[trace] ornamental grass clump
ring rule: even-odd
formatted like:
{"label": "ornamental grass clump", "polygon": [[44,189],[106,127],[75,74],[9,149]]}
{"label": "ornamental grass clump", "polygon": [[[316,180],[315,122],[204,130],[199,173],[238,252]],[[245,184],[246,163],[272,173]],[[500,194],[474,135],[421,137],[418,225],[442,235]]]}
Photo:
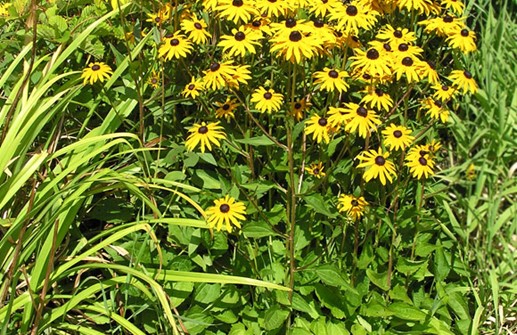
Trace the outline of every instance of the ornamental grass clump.
{"label": "ornamental grass clump", "polygon": [[[160,236],[128,235],[127,244],[105,245],[102,262],[135,266],[136,272],[127,271],[127,278],[105,280],[119,291],[112,292],[113,301],[103,302],[113,319],[99,321],[99,330],[114,333],[121,328],[137,333],[133,321],[148,333],[235,334],[286,333],[313,334],[420,333],[449,334],[469,332],[474,322],[469,307],[458,293],[469,291],[450,283],[451,278],[467,277],[468,267],[459,267],[452,247],[458,243],[450,225],[460,226],[457,221],[447,222],[442,218],[453,210],[441,206],[451,179],[445,172],[455,160],[447,153],[455,145],[450,135],[464,116],[464,101],[479,93],[475,69],[468,59],[477,51],[477,33],[468,24],[464,3],[459,0],[206,0],[198,1],[110,2],[118,12],[91,37],[83,36],[65,67],[79,84],[65,102],[78,108],[55,124],[67,128],[51,135],[57,149],[60,137],[87,139],[90,128],[95,136],[121,130],[132,148],[128,156],[124,145],[101,159],[99,169],[110,166],[116,179],[105,178],[77,215],[89,218],[100,207],[111,213],[124,213],[129,206],[132,220],[143,220],[145,230],[156,229]],[[160,306],[167,309],[167,320],[144,309],[155,296],[139,281],[141,293],[132,297],[131,284],[140,271],[146,272],[145,281],[159,292]],[[108,8],[101,0],[90,6],[71,0],[71,13],[82,13],[64,22],[86,22]],[[58,18],[41,27],[46,47],[71,42],[51,32],[66,25]],[[248,282],[253,285],[285,290],[276,292],[232,286],[236,277],[223,281],[226,273],[275,283]],[[80,323],[97,326],[93,314],[101,309],[100,302],[76,323],[72,317],[62,331],[82,331]],[[37,308],[43,326],[52,323],[52,314]],[[49,14],[62,12],[61,3],[48,0]],[[121,224],[98,215],[99,226]],[[210,276],[197,278],[188,271],[195,269]],[[7,16],[13,11],[3,4],[0,16]],[[3,106],[3,117],[12,114]],[[8,313],[0,305],[0,316]]]}

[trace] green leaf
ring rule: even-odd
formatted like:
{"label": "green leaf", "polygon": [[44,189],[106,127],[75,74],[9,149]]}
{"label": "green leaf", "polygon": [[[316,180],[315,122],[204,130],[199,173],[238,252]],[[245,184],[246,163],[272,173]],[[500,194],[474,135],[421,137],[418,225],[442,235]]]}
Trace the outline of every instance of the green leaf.
{"label": "green leaf", "polygon": [[289,314],[289,311],[285,310],[284,310],[278,305],[274,305],[265,312],[264,319],[264,326],[266,330],[272,330],[280,328],[283,324],[287,318]]}
{"label": "green leaf", "polygon": [[[326,326],[326,334],[331,335],[348,335],[351,333],[344,327],[346,326],[342,323],[337,324],[339,323],[328,322]],[[320,334],[318,333],[314,333],[318,335]]]}
{"label": "green leaf", "polygon": [[291,328],[288,334],[293,335],[311,335],[313,334],[309,331],[303,328],[299,327],[294,327],[292,328]]}
{"label": "green leaf", "polygon": [[261,135],[261,136],[254,137],[242,139],[235,139],[235,141],[239,143],[248,144],[252,146],[267,146],[274,145],[275,143],[265,135]]}
{"label": "green leaf", "polygon": [[[296,292],[293,293],[292,302],[292,308],[299,311],[304,312],[308,314],[314,319],[318,317],[319,315],[318,311],[316,310],[314,306],[310,305],[301,295]],[[276,292],[280,292],[282,291],[278,291]]]}
{"label": "green leaf", "polygon": [[279,234],[274,231],[268,224],[262,221],[250,221],[243,224],[242,230],[243,234],[247,237],[252,238],[260,238],[270,236],[279,236]]}
{"label": "green leaf", "polygon": [[326,204],[321,194],[314,194],[312,195],[303,197],[308,207],[313,209],[318,213],[322,214],[330,218],[334,218],[338,215],[337,214],[336,212],[331,212],[329,209],[330,206]]}
{"label": "green leaf", "polygon": [[387,282],[387,272],[380,273],[376,272],[371,269],[367,269],[366,272],[367,277],[371,280],[370,281],[378,287],[387,292],[390,288]]}
{"label": "green leaf", "polygon": [[322,305],[330,309],[331,313],[336,319],[342,319],[346,316],[345,312],[346,308],[345,309],[344,303],[345,299],[339,291],[335,289],[331,289],[320,284],[315,285],[315,291]]}
{"label": "green leaf", "polygon": [[208,172],[205,170],[197,169],[195,172],[195,176],[201,179],[203,188],[210,189],[221,189],[221,185],[218,179],[217,180],[217,175],[213,172]]}
{"label": "green leaf", "polygon": [[345,280],[341,274],[342,272],[335,265],[331,264],[323,264],[325,265],[318,266],[315,270],[318,277],[326,284],[332,286],[344,287],[348,291],[358,294],[356,290]]}
{"label": "green leaf", "polygon": [[208,304],[215,301],[220,296],[221,290],[221,285],[216,283],[217,284],[213,284],[201,283],[197,288],[194,296],[194,300],[200,303],[207,304]]}
{"label": "green leaf", "polygon": [[390,311],[397,317],[404,320],[417,321],[423,322],[426,318],[426,314],[419,309],[411,305],[401,302],[395,302],[388,306],[388,310]]}
{"label": "green leaf", "polygon": [[405,287],[399,284],[397,284],[389,293],[389,297],[394,300],[400,300],[409,304],[413,304],[411,300],[407,294],[406,289]]}

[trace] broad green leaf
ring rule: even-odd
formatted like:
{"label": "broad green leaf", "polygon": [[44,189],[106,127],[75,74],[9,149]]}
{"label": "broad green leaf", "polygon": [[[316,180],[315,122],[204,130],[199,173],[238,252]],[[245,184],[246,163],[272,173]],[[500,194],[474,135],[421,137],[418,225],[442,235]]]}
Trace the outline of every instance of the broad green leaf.
{"label": "broad green leaf", "polygon": [[388,310],[393,313],[393,315],[399,318],[404,320],[417,321],[423,322],[426,318],[426,313],[415,307],[411,305],[401,302],[395,302],[388,306]]}
{"label": "broad green leaf", "polygon": [[264,326],[266,330],[274,330],[280,328],[283,324],[289,315],[289,311],[281,308],[279,305],[274,305],[267,310],[264,315]]}
{"label": "broad green leaf", "polygon": [[320,194],[311,194],[313,195],[304,196],[303,198],[305,201],[308,207],[314,209],[315,212],[322,214],[330,218],[333,218],[337,216],[337,215],[336,211],[332,211],[330,210],[331,206],[327,204],[323,198]]}
{"label": "broad green leaf", "polygon": [[379,273],[371,269],[367,269],[366,272],[367,277],[371,280],[370,281],[378,287],[387,292],[390,288],[387,281],[387,272]]}
{"label": "broad green leaf", "polygon": [[254,137],[242,139],[235,139],[236,142],[244,144],[248,144],[252,146],[270,146],[275,144],[274,142],[265,135],[261,135],[261,136]]}

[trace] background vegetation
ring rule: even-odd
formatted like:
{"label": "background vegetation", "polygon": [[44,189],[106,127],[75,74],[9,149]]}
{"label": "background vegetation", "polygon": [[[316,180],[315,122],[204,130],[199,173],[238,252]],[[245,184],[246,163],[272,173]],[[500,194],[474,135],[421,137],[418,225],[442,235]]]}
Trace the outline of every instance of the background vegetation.
{"label": "background vegetation", "polygon": [[[17,1],[13,1],[8,15],[0,19],[0,113],[1,135],[0,158],[0,322],[2,334],[151,334],[419,334],[509,334],[517,332],[516,279],[517,217],[516,192],[517,28],[514,3],[469,2],[469,24],[478,34],[478,50],[466,60],[481,89],[473,96],[462,99],[452,117],[452,125],[436,130],[445,154],[439,172],[422,189],[417,182],[400,191],[401,199],[415,199],[399,209],[397,220],[385,210],[380,193],[361,225],[345,220],[335,209],[336,187],[327,180],[307,180],[296,214],[298,225],[290,237],[282,193],[288,182],[276,183],[288,168],[288,161],[259,130],[233,142],[241,145],[218,154],[186,151],[184,143],[192,102],[167,93],[189,82],[168,83],[155,90],[140,76],[149,77],[154,66],[147,47],[158,35],[156,27],[143,34],[138,29],[147,18],[146,13],[160,7],[137,2],[122,10],[131,10],[133,23],[103,1]],[[228,234],[209,230],[203,212],[216,198],[229,193],[241,195],[249,210],[242,230]],[[102,85],[83,86],[80,71],[94,59],[116,64],[113,75]],[[317,152],[322,161],[335,161],[334,179],[345,178],[353,163],[330,150]],[[248,162],[236,158],[238,150],[253,151],[257,162],[268,160],[255,177]],[[292,268],[288,257],[292,249],[297,268]],[[125,39],[127,31],[138,37],[133,43]]]}

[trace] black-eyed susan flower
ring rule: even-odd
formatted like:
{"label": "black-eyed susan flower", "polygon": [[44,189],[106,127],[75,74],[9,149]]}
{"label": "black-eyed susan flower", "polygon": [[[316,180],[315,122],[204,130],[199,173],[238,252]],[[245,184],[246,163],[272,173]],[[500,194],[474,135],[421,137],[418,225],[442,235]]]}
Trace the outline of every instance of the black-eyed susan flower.
{"label": "black-eyed susan flower", "polygon": [[246,220],[245,213],[246,215],[246,207],[244,203],[236,201],[233,197],[227,196],[214,201],[214,206],[209,207],[205,212],[207,216],[207,222],[210,228],[214,228],[218,231],[225,228],[227,232],[232,232],[232,226],[234,226],[241,229],[240,221]]}
{"label": "black-eyed susan flower", "polygon": [[408,28],[394,28],[388,24],[381,28],[376,37],[380,40],[388,42],[391,48],[396,48],[399,44],[403,43],[410,44],[416,42],[416,37],[414,32],[410,32]]}
{"label": "black-eyed susan flower", "polygon": [[464,94],[469,92],[473,94],[477,92],[478,87],[475,80],[474,80],[472,75],[469,71],[465,70],[453,70],[448,77],[452,82],[452,85],[458,89],[463,91]]}
{"label": "black-eyed susan flower", "polygon": [[329,124],[333,127],[338,127],[338,128],[346,125],[349,119],[346,109],[341,107],[329,107],[328,114],[328,120]]}
{"label": "black-eyed susan flower", "polygon": [[204,89],[204,84],[202,79],[197,79],[194,77],[192,77],[190,82],[186,85],[181,93],[184,97],[190,97],[194,100],[198,95],[199,97],[200,91]]}
{"label": "black-eyed susan flower", "polygon": [[426,79],[430,84],[436,85],[440,83],[438,72],[436,71],[434,63],[430,61],[422,61],[417,64],[419,75],[422,80]]}
{"label": "black-eyed susan flower", "polygon": [[424,30],[429,33],[430,32],[435,32],[438,36],[445,37],[457,30],[460,29],[460,30],[464,28],[464,24],[462,20],[456,17],[452,16],[448,14],[443,15],[445,16],[419,21],[418,24],[425,26]]}
{"label": "black-eyed susan flower", "polygon": [[393,163],[387,159],[389,156],[389,152],[383,152],[380,147],[377,151],[375,150],[363,151],[356,157],[362,162],[356,167],[361,168],[367,168],[363,174],[363,178],[367,183],[372,179],[379,179],[382,185],[386,185],[387,180],[392,183],[393,178],[396,174],[395,167]]}
{"label": "black-eyed susan flower", "polygon": [[219,140],[226,138],[226,134],[220,130],[224,129],[220,126],[219,127],[219,122],[211,123],[202,122],[201,124],[196,123],[187,131],[190,133],[186,140],[185,145],[188,151],[192,151],[199,145],[202,153],[204,153],[205,149],[212,150],[212,145],[219,147],[221,144]]}
{"label": "black-eyed susan flower", "polygon": [[312,33],[318,40],[322,41],[325,46],[333,47],[336,43],[336,36],[333,29],[321,19],[317,18],[312,21]]}
{"label": "black-eyed susan flower", "polygon": [[295,101],[291,103],[291,113],[295,120],[299,121],[303,119],[305,110],[310,106],[310,102],[309,104],[304,97],[300,99]]}
{"label": "black-eyed susan flower", "polygon": [[107,65],[103,62],[93,62],[88,65],[88,67],[84,68],[82,72],[81,78],[84,78],[83,85],[87,85],[88,81],[90,85],[91,85],[98,81],[102,82],[110,77],[113,72],[110,66]]}
{"label": "black-eyed susan flower", "polygon": [[395,59],[395,62],[405,57],[409,57],[416,58],[422,54],[423,50],[423,49],[417,46],[406,43],[401,43],[397,45],[392,49],[392,54]]}
{"label": "black-eyed susan flower", "polygon": [[414,140],[414,136],[411,135],[412,131],[406,127],[397,125],[391,123],[386,129],[382,131],[384,139],[384,144],[391,150],[403,150],[411,145]]}
{"label": "black-eyed susan flower", "polygon": [[284,21],[278,22],[272,22],[270,25],[273,33],[276,38],[282,36],[285,38],[289,37],[292,32],[297,31],[305,35],[312,33],[312,28],[306,20],[300,19],[296,19],[292,17],[287,17]]}
{"label": "black-eyed susan flower", "polygon": [[372,85],[368,85],[363,92],[368,93],[362,98],[361,103],[371,108],[375,108],[378,110],[382,110],[389,111],[393,105],[393,101],[390,95],[382,90],[380,87],[376,87]]}
{"label": "black-eyed susan flower", "polygon": [[244,23],[248,23],[252,17],[261,15],[255,7],[253,0],[220,0],[215,8],[219,12],[219,16],[224,19],[232,21],[236,24],[238,24],[240,20]]}
{"label": "black-eyed susan flower", "polygon": [[255,90],[251,97],[250,102],[255,103],[255,108],[260,111],[270,113],[280,110],[281,106],[283,102],[283,95],[279,93],[276,93],[272,88],[266,89],[262,86]]}
{"label": "black-eyed susan flower", "polygon": [[404,9],[405,8],[409,11],[415,10],[420,14],[424,14],[428,15],[431,11],[432,12],[440,11],[440,7],[434,4],[433,1],[429,0],[397,0],[397,4],[400,9]]}
{"label": "black-eyed susan flower", "polygon": [[408,83],[418,82],[420,79],[419,71],[421,62],[417,57],[406,56],[406,57],[399,59],[393,64],[394,72],[397,80],[400,80],[404,75]]}
{"label": "black-eyed susan flower", "polygon": [[360,137],[365,138],[372,132],[376,130],[377,125],[382,124],[378,116],[374,110],[368,109],[363,105],[359,105],[354,103],[346,103],[345,105],[346,121],[345,130],[352,133],[357,130]]}
{"label": "black-eyed susan flower", "polygon": [[456,29],[448,36],[446,40],[452,48],[458,49],[462,51],[462,52],[466,54],[477,50],[476,43],[475,44],[476,36],[475,32],[466,28],[461,29]]}
{"label": "black-eyed susan flower", "polygon": [[227,81],[232,80],[232,76],[236,74],[235,67],[228,62],[221,63],[215,62],[211,64],[209,69],[202,72],[206,75],[203,78],[204,86],[210,89],[215,90],[222,88],[226,85]]}
{"label": "black-eyed susan flower", "polygon": [[271,51],[273,52],[277,52],[284,57],[284,59],[293,63],[301,63],[304,58],[311,59],[315,54],[319,44],[312,35],[306,35],[300,31],[294,30],[287,35],[285,34],[280,34],[272,38],[269,42],[272,44]]}
{"label": "black-eyed susan flower", "polygon": [[447,9],[450,10],[455,13],[459,16],[461,16],[463,13],[465,5],[461,0],[441,0],[441,4]]}
{"label": "black-eyed susan flower", "polygon": [[216,112],[216,117],[219,118],[226,118],[227,121],[234,117],[234,111],[239,105],[236,101],[235,99],[232,99],[228,97],[225,102],[221,103],[222,102],[216,102],[217,107]]}
{"label": "black-eyed susan flower", "polygon": [[421,179],[422,177],[427,178],[434,174],[434,162],[428,154],[421,155],[420,153],[414,154],[410,152],[406,157],[406,161],[405,165],[410,168],[410,172],[414,178]]}
{"label": "black-eyed susan flower", "polygon": [[229,56],[240,56],[244,57],[247,53],[252,54],[256,53],[256,46],[261,44],[257,41],[262,38],[262,35],[250,29],[245,28],[242,26],[238,29],[232,29],[232,35],[225,35],[221,36],[221,40],[218,44],[218,46],[222,47],[224,52],[228,53]]}
{"label": "black-eyed susan flower", "polygon": [[147,81],[148,84],[155,89],[159,87],[160,83],[160,73],[153,70]]}
{"label": "black-eyed susan flower", "polygon": [[307,167],[305,167],[305,171],[309,174],[314,176],[319,179],[327,175],[326,174],[323,170],[324,170],[324,167],[322,162],[318,162],[320,163],[315,163],[311,164]]}
{"label": "black-eyed susan flower", "polygon": [[330,125],[327,118],[315,114],[310,117],[310,119],[306,121],[304,131],[306,135],[312,134],[312,139],[319,143],[323,141],[328,144],[330,141],[329,133],[330,131]]}
{"label": "black-eyed susan flower", "polygon": [[207,23],[203,19],[199,19],[195,16],[190,17],[192,18],[182,20],[181,23],[182,30],[187,34],[188,38],[196,44],[203,44],[207,42],[211,35],[207,30]]}
{"label": "black-eyed susan flower", "polygon": [[289,1],[265,0],[255,0],[255,6],[258,10],[262,16],[270,18],[280,17],[285,15],[290,6]]}
{"label": "black-eyed susan flower", "polygon": [[333,13],[336,9],[337,8],[342,6],[341,2],[338,0],[318,0],[314,1],[310,1],[309,4],[308,9],[309,13],[313,14],[317,17],[323,18],[327,16],[327,14]]}
{"label": "black-eyed susan flower", "polygon": [[160,26],[166,21],[170,18],[172,10],[172,6],[168,3],[163,6],[160,9],[156,14],[150,13],[147,14],[148,18],[146,21],[154,24],[158,26]]}
{"label": "black-eyed susan flower", "polygon": [[6,3],[0,3],[0,17],[8,17],[9,15],[9,8],[12,4],[8,2]]}
{"label": "black-eyed susan flower", "polygon": [[432,119],[439,120],[443,123],[446,123],[448,119],[450,113],[446,105],[442,101],[431,98],[426,98],[421,101],[421,109],[426,110],[426,114],[430,116]]}
{"label": "black-eyed susan flower", "polygon": [[175,34],[169,37],[164,37],[161,45],[158,51],[159,57],[163,57],[167,60],[174,58],[178,59],[187,57],[191,53],[192,49],[192,42],[186,38],[186,36],[176,32]]}
{"label": "black-eyed susan flower", "polygon": [[256,32],[260,32],[261,33],[263,37],[272,35],[272,30],[270,26],[270,19],[263,17],[259,17],[248,23],[245,26],[245,27],[252,30]]}
{"label": "black-eyed susan flower", "polygon": [[436,100],[445,101],[445,102],[451,99],[457,92],[454,88],[447,85],[441,84],[437,84],[439,85],[433,85],[432,88],[434,91],[433,96]]}
{"label": "black-eyed susan flower", "polygon": [[349,58],[353,61],[351,67],[358,70],[361,74],[367,74],[372,77],[382,77],[387,75],[391,75],[391,57],[388,57],[385,53],[378,50],[377,48],[372,47],[365,51],[358,49],[354,49],[355,55]]}
{"label": "black-eyed susan flower", "polygon": [[363,2],[355,0],[345,3],[344,2],[333,11],[330,15],[330,20],[336,21],[336,29],[346,33],[353,33],[357,34],[361,29],[369,30],[377,21],[378,12],[370,10]]}
{"label": "black-eyed susan flower", "polygon": [[466,176],[468,180],[474,180],[476,177],[476,167],[472,162],[468,167],[466,171]]}
{"label": "black-eyed susan flower", "polygon": [[320,90],[324,90],[330,92],[337,90],[339,93],[346,92],[349,87],[344,78],[350,77],[346,71],[341,71],[337,69],[325,67],[323,71],[317,71],[312,75],[316,78],[315,83]]}
{"label": "black-eyed susan flower", "polygon": [[238,66],[234,66],[233,68],[234,72],[231,76],[226,78],[226,81],[229,88],[237,89],[238,90],[240,86],[240,84],[247,85],[249,79],[250,81],[251,77],[251,71],[249,70],[250,66],[248,65],[242,65]]}
{"label": "black-eyed susan flower", "polygon": [[369,204],[364,197],[357,197],[353,195],[346,194],[342,194],[338,199],[338,208],[339,212],[345,212],[354,222],[361,218],[364,214],[366,208]]}

